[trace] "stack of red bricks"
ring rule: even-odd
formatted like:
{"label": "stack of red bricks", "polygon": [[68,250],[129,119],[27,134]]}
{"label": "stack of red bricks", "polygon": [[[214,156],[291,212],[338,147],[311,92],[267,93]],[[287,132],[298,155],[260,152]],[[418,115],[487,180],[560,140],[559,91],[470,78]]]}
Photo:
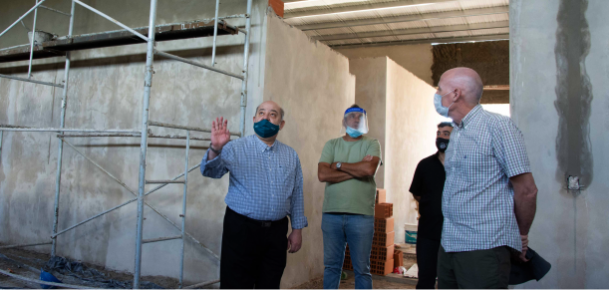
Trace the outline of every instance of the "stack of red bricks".
{"label": "stack of red bricks", "polygon": [[[377,189],[377,192],[375,204],[375,228],[372,248],[371,251],[370,262],[371,274],[374,274],[383,276],[392,272],[395,264],[394,258],[396,254],[394,248],[394,238],[395,234],[394,230],[393,203],[386,203],[386,191],[383,189]],[[353,270],[349,249],[349,245],[347,245],[343,268],[344,269],[349,270]],[[402,252],[400,252],[400,257],[402,257]]]}

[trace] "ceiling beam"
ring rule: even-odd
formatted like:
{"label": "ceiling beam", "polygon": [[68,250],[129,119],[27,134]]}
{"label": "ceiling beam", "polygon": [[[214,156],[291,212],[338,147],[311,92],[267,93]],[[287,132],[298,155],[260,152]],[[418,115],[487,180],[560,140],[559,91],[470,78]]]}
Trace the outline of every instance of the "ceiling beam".
{"label": "ceiling beam", "polygon": [[396,0],[398,1],[384,2],[378,2],[366,1],[351,3],[352,5],[346,6],[346,3],[331,5],[316,6],[290,9],[285,9],[284,19],[299,17],[323,15],[347,12],[352,12],[366,10],[385,8],[389,8],[413,5],[430,4],[452,1],[456,0]]}
{"label": "ceiling beam", "polygon": [[356,33],[317,36],[311,38],[317,40],[324,42],[325,41],[342,40],[366,38],[379,37],[412,35],[432,33],[455,32],[501,28],[509,28],[509,21],[499,21],[497,22],[489,22],[470,24],[462,25],[442,26],[392,30],[379,31]]}
{"label": "ceiling beam", "polygon": [[499,6],[497,7],[485,8],[453,11],[399,16],[382,18],[373,18],[343,21],[329,22],[300,25],[292,25],[303,31],[340,28],[349,27],[372,25],[408,22],[430,20],[455,18],[477,16],[504,14],[509,12],[509,6]]}
{"label": "ceiling beam", "polygon": [[330,47],[336,49],[347,48],[370,47],[401,45],[419,44],[428,43],[457,43],[461,42],[484,41],[488,41],[509,40],[509,34],[507,33],[505,34],[496,34],[475,36],[461,37],[437,38],[425,39],[405,40],[401,40],[381,42],[360,43],[354,44],[345,44],[327,45]]}

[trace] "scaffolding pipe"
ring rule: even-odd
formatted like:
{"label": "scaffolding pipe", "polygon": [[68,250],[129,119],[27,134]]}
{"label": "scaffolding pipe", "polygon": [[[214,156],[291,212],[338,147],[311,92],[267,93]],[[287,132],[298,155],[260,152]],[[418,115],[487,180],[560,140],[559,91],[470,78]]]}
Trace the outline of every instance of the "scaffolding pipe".
{"label": "scaffolding pipe", "polygon": [[[181,232],[183,238],[185,234],[186,220],[187,200],[188,178],[188,174],[186,174],[188,171],[188,161],[190,145],[190,131],[187,131],[186,134],[187,140],[186,138],[185,155],[185,171],[184,186],[183,195],[182,214],[180,215],[182,219],[182,227]],[[182,239],[181,250],[180,275],[179,280],[179,288],[181,289],[183,285],[184,256],[185,244],[184,238]]]}
{"label": "scaffolding pipe", "polygon": [[0,130],[10,132],[40,132],[59,133],[63,132],[82,133],[139,133],[139,132],[130,130],[126,130],[116,129],[108,130],[86,129],[77,129],[69,128],[65,129],[59,128],[33,128],[23,127],[8,125],[0,125]]}
{"label": "scaffolding pipe", "polygon": [[[108,137],[141,137],[139,132],[136,134],[67,134],[57,135],[58,138],[85,138]],[[185,140],[187,136],[175,135],[161,135],[149,134],[149,138],[166,139],[181,140]],[[203,138],[191,137],[190,140],[199,141],[211,141],[211,138]],[[150,126],[150,121],[149,124]]]}
{"label": "scaffolding pipe", "polygon": [[15,80],[27,82],[44,85],[61,88],[64,88],[64,85],[41,81],[33,80],[26,78],[17,77],[8,75],[0,74],[0,78],[3,78]]}
{"label": "scaffolding pipe", "polygon": [[211,130],[206,129],[202,128],[188,126],[184,126],[159,122],[155,121],[149,121],[149,126],[162,127],[167,128],[184,130],[189,131],[197,131],[207,133],[211,133]]}
{"label": "scaffolding pipe", "polygon": [[219,0],[216,0],[215,5],[215,12],[214,25],[213,44],[212,58],[211,62],[211,66],[214,67],[215,63],[216,49],[217,33],[218,27],[218,22],[219,4]]}
{"label": "scaffolding pipe", "polygon": [[[63,159],[63,139],[58,139],[58,151],[56,177],[54,207],[54,218],[53,222],[52,233],[55,234],[58,229],[59,207],[61,180],[61,174]],[[67,52],[66,54],[64,76],[64,86],[62,94],[60,121],[60,128],[65,128],[65,118],[67,99],[69,76],[71,61],[71,53]],[[73,33],[73,29],[75,6],[74,1],[71,1],[71,13],[69,27],[68,37],[71,37]],[[52,239],[51,255],[53,258],[56,254],[57,239],[55,235]]]}
{"label": "scaffolding pipe", "polygon": [[[195,131],[207,133],[211,133],[211,130],[197,127],[188,126],[184,126],[172,124],[163,123],[155,121],[149,121],[149,125],[151,126],[168,128],[184,130],[189,131]],[[235,136],[239,136],[240,134],[238,133],[230,132],[230,135]]]}
{"label": "scaffolding pipe", "polygon": [[[84,157],[87,161],[91,162],[94,166],[101,170],[101,171],[128,191],[133,195],[138,197],[140,196],[135,191],[130,188],[123,182],[113,175],[106,170],[100,165],[75,148],[74,145],[67,141],[64,141],[67,145],[71,147],[75,152]],[[143,203],[177,229],[180,230],[180,227],[177,225],[166,216],[159,211],[151,205],[145,202]],[[171,181],[165,181],[164,185],[167,185],[169,183],[174,183]],[[197,241],[199,243],[205,248],[207,249],[206,246]],[[208,251],[216,256],[212,251],[208,249]],[[178,182],[181,183],[183,182]],[[139,202],[139,197],[138,199]]]}
{"label": "scaffolding pipe", "polygon": [[[52,236],[52,238],[60,235],[79,226],[99,217],[100,217],[106,214],[122,207],[138,200],[137,198],[134,198],[110,209],[100,213],[94,216],[82,221],[67,228],[59,232]],[[144,195],[146,196],[166,186],[168,184],[163,184],[151,190]],[[194,170],[200,166],[198,165],[191,167],[188,172],[190,172]],[[181,174],[173,178],[172,180],[176,180],[184,175],[184,173]]]}
{"label": "scaffolding pipe", "polygon": [[49,245],[53,243],[51,242],[44,242],[42,243],[22,244],[9,245],[5,246],[0,246],[0,249],[4,249],[17,248],[34,246],[45,245]]}
{"label": "scaffolding pipe", "polygon": [[144,91],[142,113],[140,153],[139,183],[138,192],[137,217],[135,258],[134,265],[134,276],[133,289],[140,289],[141,260],[143,221],[143,214],[144,196],[146,180],[145,176],[146,170],[146,159],[148,131],[150,93],[152,85],[154,52],[155,38],[155,26],[156,18],[157,0],[150,0],[149,26],[147,44],[147,49],[145,73]]}
{"label": "scaffolding pipe", "polygon": [[184,182],[185,181],[181,181],[175,180],[177,181],[169,180],[148,180],[147,179],[146,184],[183,184]]}
{"label": "scaffolding pipe", "polygon": [[243,73],[242,82],[241,96],[240,107],[240,133],[241,137],[245,137],[245,113],[247,101],[247,89],[248,67],[249,47],[249,43],[251,27],[251,20],[252,0],[247,0],[247,11],[246,13],[249,17],[246,18],[246,31],[244,43],[244,56],[243,61],[244,63],[242,73]]}
{"label": "scaffolding pipe", "polygon": [[218,69],[202,64],[193,61],[180,57],[167,53],[155,49],[154,51],[155,53],[164,57],[189,64],[206,69],[238,79],[243,79],[243,77],[223,70]]}
{"label": "scaffolding pipe", "polygon": [[[64,141],[64,143],[73,149],[73,150],[84,158],[91,163],[109,177],[123,187],[129,191],[133,194],[136,195],[126,184],[106,170],[100,165],[74,147],[74,145],[67,141]],[[58,176],[60,176],[59,173]]]}
{"label": "scaffolding pipe", "polygon": [[[127,26],[109,16],[82,2],[78,0],[72,0],[75,2],[86,8],[99,15],[114,23],[128,31],[139,37],[145,41],[149,42],[149,38],[141,34]],[[149,35],[153,40],[155,36],[152,36],[151,37],[151,32],[154,35],[154,27],[153,25],[151,30],[149,26]],[[153,1],[157,1],[155,0],[150,0]]]}
{"label": "scaffolding pipe", "polygon": [[180,236],[175,236],[163,237],[151,239],[148,239],[142,240],[143,245],[145,243],[151,243],[155,242],[171,240],[180,239],[182,238],[181,234]]}
{"label": "scaffolding pipe", "polygon": [[28,15],[33,11],[37,9],[42,3],[46,1],[47,0],[42,0],[39,2],[33,7],[29,10],[12,24],[1,33],[0,32],[0,37],[1,37],[7,32],[21,21]]}
{"label": "scaffolding pipe", "polygon": [[[130,203],[138,200],[138,198],[135,198],[111,209],[97,215],[79,223],[64,230],[56,234],[55,237],[60,235],[76,227],[92,220],[105,214],[117,209]],[[219,256],[205,245],[193,236],[187,232],[184,234],[211,254],[218,260],[220,260]],[[177,229],[181,228],[175,224],[169,218],[162,214],[157,210],[149,204],[145,203],[152,210],[160,216]],[[167,185],[168,184],[163,184],[143,195],[146,196]],[[190,172],[199,167],[199,165],[195,165],[188,171]],[[135,193],[128,188],[125,188],[131,193],[135,195]],[[185,174],[183,173],[178,176],[173,179],[181,177]],[[67,145],[70,142],[65,141]],[[78,150],[77,153],[82,154]]]}
{"label": "scaffolding pipe", "polygon": [[2,143],[3,135],[3,131],[0,131],[0,162],[2,159]]}
{"label": "scaffolding pipe", "polygon": [[0,269],[0,273],[14,278],[32,283],[34,283],[38,285],[46,285],[55,286],[61,288],[85,289],[95,289],[97,288],[88,287],[80,285],[74,285],[62,283],[49,282],[45,281],[28,278],[20,275],[13,274],[7,271],[1,270]]}
{"label": "scaffolding pipe", "polygon": [[38,7],[46,9],[50,11],[51,11],[71,17],[73,15],[68,13],[67,13],[54,9],[41,5]]}
{"label": "scaffolding pipe", "polygon": [[[33,58],[34,46],[36,30],[37,11],[37,7],[34,11],[34,16],[33,25],[31,33],[30,55],[29,61],[28,72],[28,79],[31,79],[32,75],[31,76],[32,62]],[[37,5],[35,6],[38,6],[38,0],[35,0]]]}
{"label": "scaffolding pipe", "polygon": [[109,133],[91,134],[61,134],[56,136],[56,137],[61,138],[86,138],[107,137],[140,137],[140,133],[138,132],[139,133],[127,134],[116,134],[112,133],[108,134]]}

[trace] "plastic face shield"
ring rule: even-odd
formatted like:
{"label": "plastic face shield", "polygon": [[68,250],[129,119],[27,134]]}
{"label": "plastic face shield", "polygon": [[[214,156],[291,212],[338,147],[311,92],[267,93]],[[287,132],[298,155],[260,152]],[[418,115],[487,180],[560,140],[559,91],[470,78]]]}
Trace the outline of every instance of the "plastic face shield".
{"label": "plastic face shield", "polygon": [[350,108],[345,111],[343,120],[343,124],[342,133],[345,133],[346,129],[346,126],[358,131],[362,134],[367,134],[369,130],[368,125],[367,115],[365,110],[361,108]]}

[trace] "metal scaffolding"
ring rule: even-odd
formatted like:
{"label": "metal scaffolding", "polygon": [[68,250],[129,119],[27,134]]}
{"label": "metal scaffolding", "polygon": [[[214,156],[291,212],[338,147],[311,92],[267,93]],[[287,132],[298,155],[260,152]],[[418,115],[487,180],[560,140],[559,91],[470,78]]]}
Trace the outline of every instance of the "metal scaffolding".
{"label": "metal scaffolding", "polygon": [[[232,136],[244,136],[244,128],[247,93],[249,42],[251,23],[252,0],[247,0],[247,14],[242,14],[219,17],[219,1],[216,0],[213,31],[212,61],[209,66],[155,49],[155,37],[162,29],[173,30],[166,25],[156,26],[157,0],[150,0],[149,24],[147,28],[133,29],[121,23],[109,16],[78,0],[71,0],[71,12],[67,13],[46,7],[41,5],[47,0],[35,0],[37,4],[1,33],[0,37],[23,20],[28,15],[34,12],[34,20],[30,38],[29,52],[28,78],[0,74],[0,78],[15,80],[55,87],[62,88],[61,114],[59,128],[34,128],[11,124],[0,124],[0,157],[2,150],[2,140],[4,132],[30,132],[55,133],[58,141],[58,153],[55,185],[54,214],[51,239],[34,243],[3,246],[0,249],[13,248],[51,244],[51,255],[56,256],[57,237],[77,227],[133,202],[137,202],[137,218],[133,288],[137,289],[140,285],[142,250],[142,244],[178,239],[182,239],[180,264],[179,287],[183,289],[184,252],[185,237],[189,238],[218,260],[219,256],[185,230],[188,173],[196,169],[198,165],[189,167],[188,158],[191,140],[207,141],[211,139],[191,137],[191,131],[209,133],[208,129],[156,122],[149,119],[149,104],[153,75],[153,63],[155,54],[242,80],[240,107],[240,133],[231,133]],[[71,59],[69,51],[86,48],[110,46],[98,43],[88,44],[84,42],[95,40],[92,35],[82,36],[83,42],[73,47],[78,37],[73,37],[75,4],[77,4],[122,27],[122,31],[107,32],[107,36],[113,33],[113,37],[123,37],[111,45],[123,45],[146,41],[147,45],[141,126],[137,129],[126,130],[122,129],[97,129],[65,128],[65,122]],[[64,143],[70,148],[136,197],[62,230],[58,229],[61,176]],[[65,138],[78,138],[98,137],[140,137],[140,159],[137,191],[129,187],[118,178],[81,152]],[[39,81],[32,78],[32,62],[35,57],[46,57],[57,56],[57,49],[47,51],[37,48],[43,44],[36,41],[36,24],[38,8],[43,8],[70,17],[68,33],[63,42],[56,40],[54,44],[65,49],[65,67],[63,84],[59,84]],[[148,138],[157,138],[186,140],[184,172],[168,180],[146,180],[146,160],[148,145]],[[216,40],[221,27],[226,30],[228,26],[245,36],[242,73],[238,75],[215,67],[216,49]],[[144,200],[146,196],[164,187],[169,184],[183,184],[181,224],[177,225]],[[151,209],[180,231],[180,235],[144,240],[143,235],[143,214],[144,204]],[[184,131],[186,135],[154,135],[148,127],[160,127]],[[245,18],[245,29],[230,26],[224,21],[231,18]],[[194,288],[218,283],[219,279],[189,286],[184,288]],[[9,276],[27,281],[32,279],[12,274]],[[146,184],[159,184],[152,189],[146,192]],[[87,288],[79,285],[66,285],[72,288]],[[8,54],[18,55],[14,50]],[[126,39],[125,31],[131,35]],[[139,38],[134,41],[133,34]]]}

